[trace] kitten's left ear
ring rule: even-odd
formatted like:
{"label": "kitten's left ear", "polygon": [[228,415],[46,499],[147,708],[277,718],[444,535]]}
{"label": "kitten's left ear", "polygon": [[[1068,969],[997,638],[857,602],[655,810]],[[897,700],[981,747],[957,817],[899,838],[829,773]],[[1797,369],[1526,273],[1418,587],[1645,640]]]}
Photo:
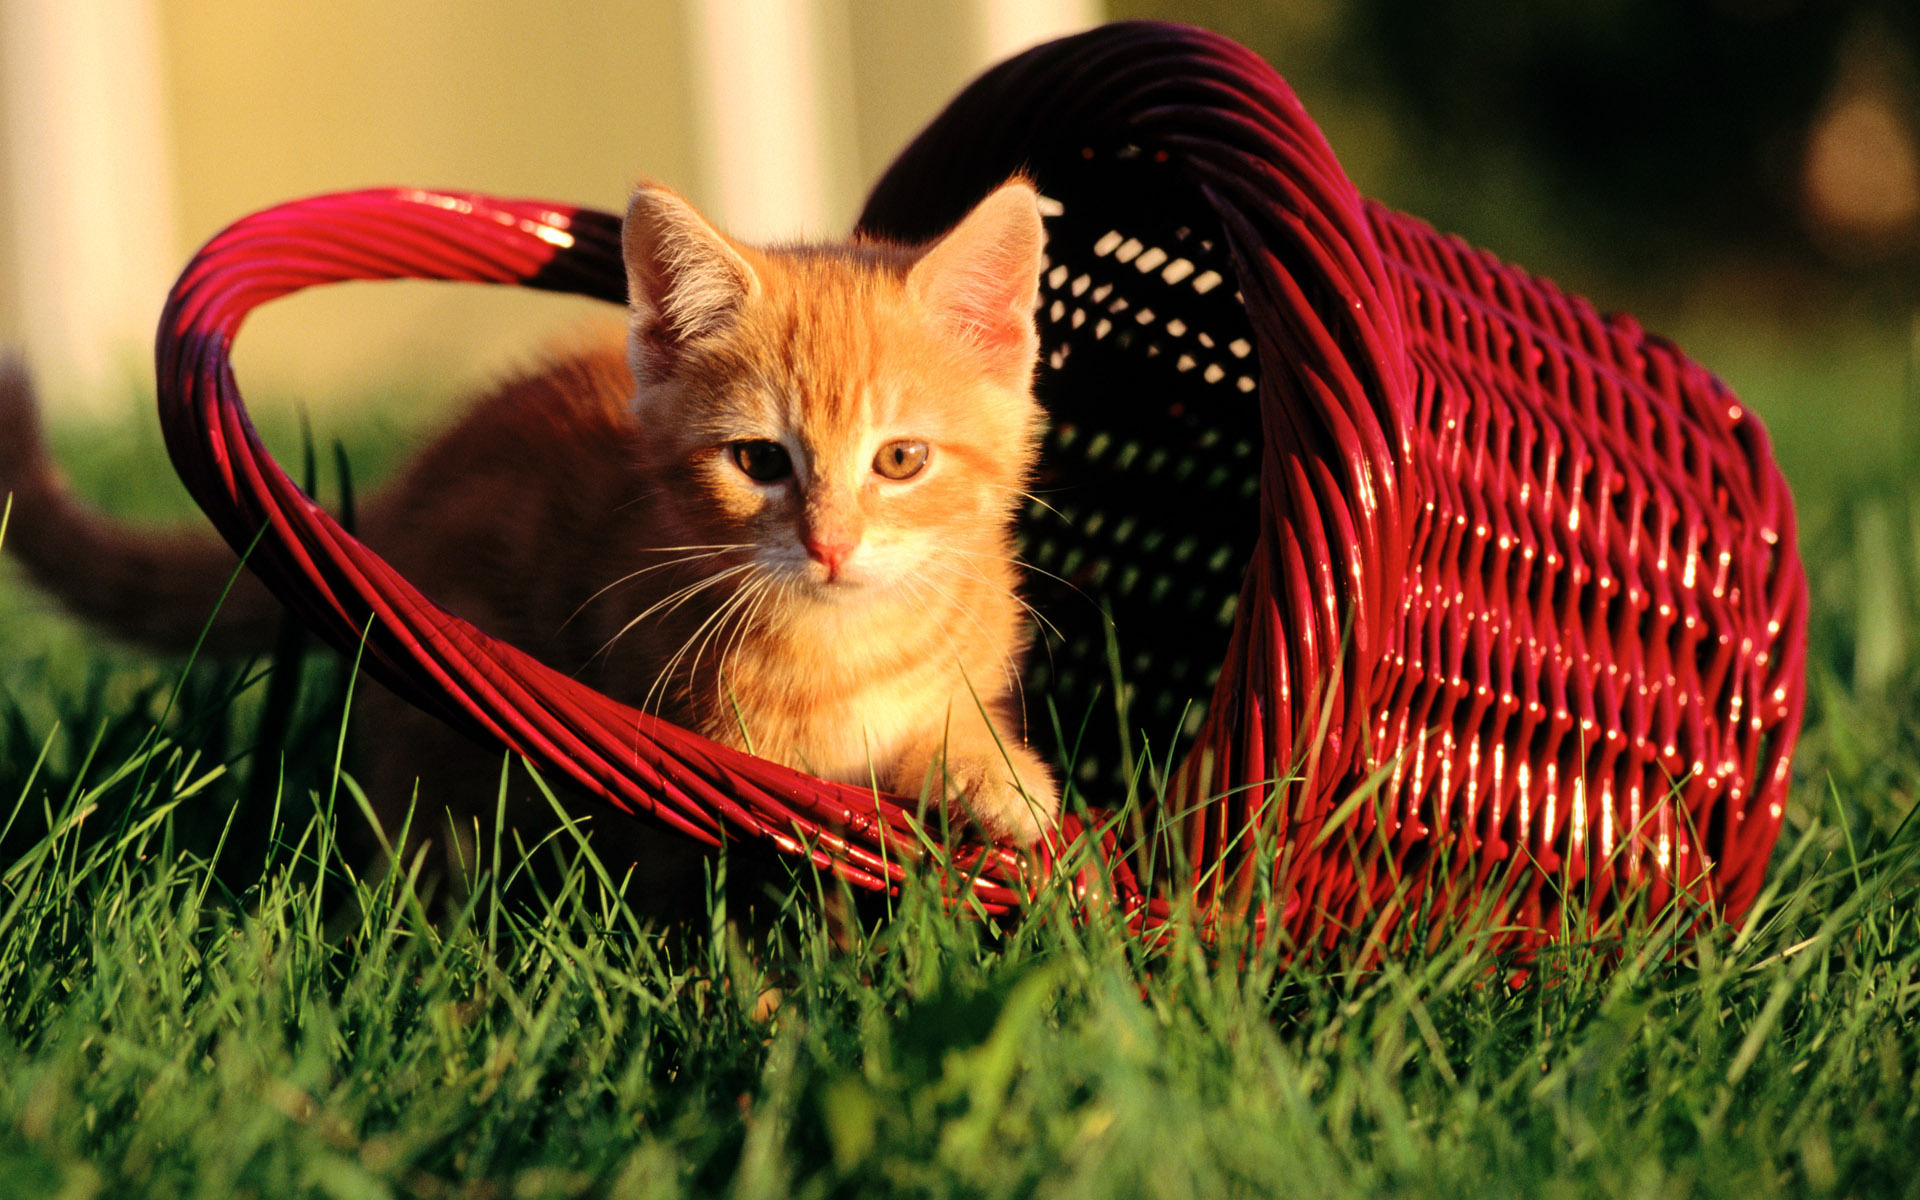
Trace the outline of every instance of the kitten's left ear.
{"label": "kitten's left ear", "polygon": [[726,329],[759,285],[755,273],[734,247],[685,200],[664,186],[642,183],[632,195],[623,225],[622,242],[632,319],[630,356],[634,370],[644,378],[670,374],[688,342]]}
{"label": "kitten's left ear", "polygon": [[908,290],[948,332],[976,349],[993,375],[1014,386],[1029,386],[1039,343],[1034,319],[1045,236],[1034,188],[1018,178],[992,192],[917,262],[908,275]]}

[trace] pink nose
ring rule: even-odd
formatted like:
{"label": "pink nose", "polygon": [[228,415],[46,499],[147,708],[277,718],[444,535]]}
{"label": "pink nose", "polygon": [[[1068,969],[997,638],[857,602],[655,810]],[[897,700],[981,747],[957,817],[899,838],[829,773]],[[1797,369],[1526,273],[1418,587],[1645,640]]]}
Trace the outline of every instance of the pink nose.
{"label": "pink nose", "polygon": [[809,557],[827,567],[830,577],[839,574],[848,559],[854,551],[857,544],[853,539],[828,535],[810,535],[803,541]]}

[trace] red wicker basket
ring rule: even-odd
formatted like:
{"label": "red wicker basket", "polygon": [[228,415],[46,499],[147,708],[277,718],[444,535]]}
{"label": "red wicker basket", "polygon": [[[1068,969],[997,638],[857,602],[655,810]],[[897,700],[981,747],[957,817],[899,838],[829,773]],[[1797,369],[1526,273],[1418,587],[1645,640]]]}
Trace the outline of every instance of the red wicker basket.
{"label": "red wicker basket", "polygon": [[[1244,48],[1191,28],[1123,23],[1040,47],[983,75],[905,151],[871,196],[862,228],[903,240],[934,236],[1007,175],[1024,170],[1051,200],[1041,390],[1052,417],[1039,505],[1025,518],[1033,597],[1059,629],[1028,694],[1050,697],[1090,805],[1116,804],[1133,728],[1182,749],[1165,791],[1179,852],[1149,860],[1112,825],[1070,819],[1043,866],[1081,837],[1079,865],[1141,927],[1191,895],[1208,911],[1258,910],[1298,944],[1388,928],[1403,912],[1449,910],[1497,890],[1502,912],[1532,937],[1557,932],[1571,894],[1597,915],[1631,892],[1652,904],[1697,898],[1736,918],[1754,899],[1777,834],[1802,704],[1805,600],[1790,498],[1758,421],[1710,374],[1643,330],[1357,194],[1300,104],[1273,71]],[[624,299],[616,217],[566,206],[423,190],[381,190],[299,200],[242,220],[212,240],[184,271],[163,317],[157,347],[161,413],[174,463],[217,527],[275,591],[317,630],[430,711],[523,753],[550,775],[700,840],[759,839],[874,889],[896,885],[922,846],[913,801],[840,786],[726,749],[600,696],[444,612],[358,543],[294,486],[253,436],[230,368],[230,339],[253,306],[316,283],[397,277],[485,281]],[[1019,854],[974,847],[966,885],[985,912],[1017,906],[1037,881]],[[1105,740],[1072,732],[1116,663],[1134,698],[1127,725]]]}

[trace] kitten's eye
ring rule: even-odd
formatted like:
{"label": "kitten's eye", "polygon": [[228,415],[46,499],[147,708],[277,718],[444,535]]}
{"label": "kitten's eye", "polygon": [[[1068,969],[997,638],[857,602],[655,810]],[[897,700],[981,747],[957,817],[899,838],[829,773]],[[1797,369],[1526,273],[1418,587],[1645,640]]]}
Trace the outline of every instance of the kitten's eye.
{"label": "kitten's eye", "polygon": [[731,458],[741,471],[750,478],[760,482],[774,482],[788,477],[792,472],[792,462],[787,450],[777,442],[766,440],[751,440],[732,443],[729,448]]}
{"label": "kitten's eye", "polygon": [[930,448],[926,442],[912,440],[899,440],[885,444],[877,454],[873,464],[875,472],[888,479],[903,480],[918,474],[925,466],[930,456]]}

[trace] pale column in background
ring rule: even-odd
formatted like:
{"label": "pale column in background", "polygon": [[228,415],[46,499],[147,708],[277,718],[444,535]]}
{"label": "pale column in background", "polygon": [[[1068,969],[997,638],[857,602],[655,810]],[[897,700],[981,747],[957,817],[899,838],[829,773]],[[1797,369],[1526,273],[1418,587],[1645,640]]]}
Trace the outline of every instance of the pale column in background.
{"label": "pale column in background", "polygon": [[894,0],[834,0],[847,11],[851,61],[858,65],[842,78],[841,86],[850,90],[856,114],[852,176],[857,179],[856,201],[918,130],[934,117],[954,94],[987,67],[1038,42],[1098,23],[1102,7],[1098,0],[948,0],[906,5]]}
{"label": "pale column in background", "polygon": [[1101,0],[979,0],[984,29],[984,67],[1039,43],[1085,29],[1102,21]]}
{"label": "pale column in background", "polygon": [[695,197],[725,229],[749,240],[838,235],[849,225],[870,182],[907,137],[934,115],[947,97],[986,67],[1033,44],[1098,23],[1100,0],[935,0],[907,5],[894,0],[686,0],[697,86],[696,118],[702,174]]}
{"label": "pale column in background", "polygon": [[820,38],[812,0],[687,0],[697,98],[695,113],[702,177],[695,198],[724,229],[752,242],[828,231],[826,181],[833,167],[825,159],[831,136],[822,91]]}
{"label": "pale column in background", "polygon": [[177,257],[154,11],[144,0],[5,0],[0,3],[0,108],[4,114],[4,265],[9,276],[0,285],[0,340],[24,349],[47,389],[89,409],[118,409],[130,387],[151,373],[151,339]]}
{"label": "pale column in background", "polygon": [[[1096,0],[636,0],[559,11],[537,0],[337,0],[325,6],[259,4],[257,0],[0,0],[0,345],[24,345],[58,410],[123,412],[129,384],[151,387],[150,343],[165,289],[193,246],[245,212],[301,195],[384,182],[462,187],[618,206],[636,170],[678,186],[730,231],[753,240],[844,235],[873,179],[917,128],[980,69],[1034,42],[1096,21]],[[403,396],[424,405],[534,358],[554,334],[613,313],[601,306],[502,291],[388,285],[315,290],[262,309],[235,350],[242,381],[256,399],[292,395],[306,402]]]}

